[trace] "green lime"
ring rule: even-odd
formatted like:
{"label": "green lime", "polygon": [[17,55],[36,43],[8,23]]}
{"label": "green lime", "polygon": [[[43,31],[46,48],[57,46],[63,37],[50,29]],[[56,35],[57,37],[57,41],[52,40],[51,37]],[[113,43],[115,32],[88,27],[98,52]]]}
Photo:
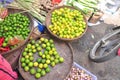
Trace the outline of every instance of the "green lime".
{"label": "green lime", "polygon": [[50,64],[50,60],[46,60],[46,63],[49,64]]}
{"label": "green lime", "polygon": [[39,79],[41,76],[41,74],[40,73],[36,73],[35,76],[35,78]]}
{"label": "green lime", "polygon": [[23,50],[27,52],[27,51],[30,49],[26,48]]}
{"label": "green lime", "polygon": [[41,71],[41,69],[39,68],[37,68],[37,73],[40,73]]}
{"label": "green lime", "polygon": [[58,61],[60,60],[56,59],[54,60],[55,64],[58,64],[60,62]]}
{"label": "green lime", "polygon": [[45,70],[47,73],[51,71],[51,70],[48,66]]}
{"label": "green lime", "polygon": [[45,48],[46,48],[46,44],[42,44],[42,47]]}
{"label": "green lime", "polygon": [[51,57],[51,56],[47,54],[46,57],[46,59],[50,59]]}
{"label": "green lime", "polygon": [[20,60],[21,62],[25,62],[25,58],[23,56]]}
{"label": "green lime", "polygon": [[38,51],[35,49],[33,49],[32,52],[35,53]]}
{"label": "green lime", "polygon": [[43,65],[46,61],[45,59],[42,59],[42,60]]}
{"label": "green lime", "polygon": [[52,49],[50,47],[46,47],[46,50],[49,51]]}
{"label": "green lime", "polygon": [[31,61],[35,60],[34,59],[34,57],[32,56],[28,59]]}
{"label": "green lime", "polygon": [[25,62],[27,64],[31,61],[28,59],[26,59]]}
{"label": "green lime", "polygon": [[29,62],[28,65],[29,67],[33,67],[33,62]]}
{"label": "green lime", "polygon": [[41,56],[44,54],[41,52],[38,53],[40,57]]}
{"label": "green lime", "polygon": [[48,41],[51,43],[53,43],[53,40],[51,39]]}
{"label": "green lime", "polygon": [[55,66],[55,62],[51,62],[51,66],[54,67]]}
{"label": "green lime", "polygon": [[38,51],[41,51],[42,49],[39,45],[37,48]]}
{"label": "green lime", "polygon": [[39,63],[43,62],[42,61],[42,59],[38,58],[36,61]]}
{"label": "green lime", "polygon": [[33,68],[31,69],[30,70],[30,74],[35,74],[36,72],[37,71]]}
{"label": "green lime", "polygon": [[33,53],[28,53],[29,56],[33,56]]}
{"label": "green lime", "polygon": [[60,57],[59,60],[59,62],[62,62],[60,63],[64,62],[64,58],[62,57]]}
{"label": "green lime", "polygon": [[42,56],[43,59],[46,57],[44,53]]}
{"label": "green lime", "polygon": [[32,39],[31,44],[35,44],[35,40],[33,40]]}
{"label": "green lime", "polygon": [[43,67],[46,68],[48,67],[48,64],[43,64]]}
{"label": "green lime", "polygon": [[29,67],[27,66],[25,66],[24,69],[26,72],[29,71]]}
{"label": "green lime", "polygon": [[22,56],[26,56],[27,54],[27,52],[23,52],[22,55]]}
{"label": "green lime", "polygon": [[29,48],[30,49],[32,45],[29,43],[28,45],[27,43],[27,48]]}
{"label": "green lime", "polygon": [[41,73],[42,76],[45,76],[46,74],[45,70],[42,70]]}
{"label": "green lime", "polygon": [[21,66],[24,68],[26,65],[26,63],[22,63]]}
{"label": "green lime", "polygon": [[38,47],[41,46],[37,43],[36,42],[35,47]]}

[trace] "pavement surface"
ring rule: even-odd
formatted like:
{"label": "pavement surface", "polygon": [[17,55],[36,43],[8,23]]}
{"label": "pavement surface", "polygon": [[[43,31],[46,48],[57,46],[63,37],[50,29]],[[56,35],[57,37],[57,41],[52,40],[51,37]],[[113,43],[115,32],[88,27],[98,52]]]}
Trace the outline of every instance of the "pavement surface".
{"label": "pavement surface", "polygon": [[118,56],[115,57],[110,60],[109,60],[105,62],[100,63],[96,63],[92,61],[88,58],[88,55],[94,44],[106,34],[110,32],[111,32],[111,29],[115,26],[111,25],[110,25],[103,23],[100,24],[95,26],[89,27],[85,35],[81,38],[80,39],[73,42],[71,42],[72,48],[73,46],[74,54],[74,61],[81,65],[81,66],[85,68],[92,73],[97,76],[98,80],[120,80],[120,57]]}

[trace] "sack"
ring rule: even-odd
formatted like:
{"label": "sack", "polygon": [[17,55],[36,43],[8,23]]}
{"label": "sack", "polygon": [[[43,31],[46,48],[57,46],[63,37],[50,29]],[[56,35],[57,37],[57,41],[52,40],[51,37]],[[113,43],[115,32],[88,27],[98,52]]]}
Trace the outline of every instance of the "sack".
{"label": "sack", "polygon": [[17,73],[12,70],[11,66],[5,59],[5,58],[0,55],[0,80],[17,80],[18,76]]}

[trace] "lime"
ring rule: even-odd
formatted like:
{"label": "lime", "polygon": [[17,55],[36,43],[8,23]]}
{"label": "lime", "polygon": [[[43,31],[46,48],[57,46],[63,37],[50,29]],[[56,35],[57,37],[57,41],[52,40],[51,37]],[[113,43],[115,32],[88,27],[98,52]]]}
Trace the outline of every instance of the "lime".
{"label": "lime", "polygon": [[43,62],[42,61],[42,59],[38,58],[36,61],[39,63]]}
{"label": "lime", "polygon": [[58,64],[60,62],[58,61],[60,60],[56,59],[54,60],[55,64]]}
{"label": "lime", "polygon": [[29,62],[28,65],[29,67],[33,67],[33,62]]}
{"label": "lime", "polygon": [[31,44],[35,44],[35,40],[33,40],[32,39]]}
{"label": "lime", "polygon": [[50,47],[46,47],[46,50],[49,51],[52,49]]}
{"label": "lime", "polygon": [[23,52],[22,55],[22,56],[26,56],[27,54],[27,52]]}
{"label": "lime", "polygon": [[42,59],[42,63],[45,63],[47,61],[44,59]]}
{"label": "lime", "polygon": [[33,53],[28,53],[29,56],[33,56]]}
{"label": "lime", "polygon": [[24,68],[26,65],[26,63],[22,63],[21,66]]}
{"label": "lime", "polygon": [[38,53],[40,57],[41,56],[44,54],[41,52]]}
{"label": "lime", "polygon": [[55,66],[55,62],[51,62],[51,66],[54,67]]}
{"label": "lime", "polygon": [[48,66],[45,70],[47,73],[51,71],[51,70]]}
{"label": "lime", "polygon": [[40,73],[36,73],[35,76],[35,78],[39,79],[41,76],[41,74]]}
{"label": "lime", "polygon": [[36,42],[35,47],[38,47],[41,46],[37,43]]}
{"label": "lime", "polygon": [[51,39],[48,41],[51,43],[53,43],[53,40]]}
{"label": "lime", "polygon": [[40,73],[41,71],[41,69],[39,68],[37,68],[37,73]]}
{"label": "lime", "polygon": [[30,46],[33,48],[31,49],[35,49],[35,46],[34,45]]}
{"label": "lime", "polygon": [[25,60],[25,58],[23,57],[19,60],[22,62],[26,61]]}
{"label": "lime", "polygon": [[51,57],[51,56],[47,54],[46,57],[46,59],[50,59]]}
{"label": "lime", "polygon": [[37,71],[33,68],[31,69],[30,70],[30,74],[35,74],[36,72]]}
{"label": "lime", "polygon": [[54,56],[50,57],[50,61],[54,61],[54,57],[52,57]]}
{"label": "lime", "polygon": [[37,48],[38,51],[41,51],[42,49],[39,45]]}
{"label": "lime", "polygon": [[60,63],[64,62],[64,58],[62,57],[60,57],[59,60],[59,62],[62,62]]}
{"label": "lime", "polygon": [[41,62],[39,65],[40,70],[41,69],[43,68],[43,64]]}
{"label": "lime", "polygon": [[27,53],[28,49],[29,48],[25,48],[24,52],[25,50]]}
{"label": "lime", "polygon": [[46,63],[49,64],[50,64],[50,60],[46,60]]}
{"label": "lime", "polygon": [[35,60],[34,59],[34,57],[32,56],[28,59],[31,61]]}
{"label": "lime", "polygon": [[42,47],[45,48],[46,48],[46,44],[42,44]]}
{"label": "lime", "polygon": [[53,51],[51,49],[49,52],[49,55],[52,55],[53,53]]}
{"label": "lime", "polygon": [[38,66],[38,62],[34,62],[34,67],[37,67]]}
{"label": "lime", "polygon": [[41,73],[42,76],[45,76],[46,74],[45,70],[42,70]]}
{"label": "lime", "polygon": [[25,66],[24,69],[26,72],[29,71],[29,67],[27,66]]}
{"label": "lime", "polygon": [[46,40],[44,38],[40,38],[40,41],[44,42],[42,41]]}
{"label": "lime", "polygon": [[44,59],[46,57],[43,53],[42,58]]}
{"label": "lime", "polygon": [[31,48],[32,45],[29,43],[28,45],[27,43],[27,48]]}
{"label": "lime", "polygon": [[48,67],[48,64],[44,64],[43,67],[46,68]]}
{"label": "lime", "polygon": [[38,51],[35,49],[33,49],[32,52],[35,53]]}
{"label": "lime", "polygon": [[25,62],[27,64],[31,61],[28,59],[26,59]]}
{"label": "lime", "polygon": [[44,39],[44,42],[47,43],[48,41],[48,39]]}
{"label": "lime", "polygon": [[25,55],[25,59],[28,59],[29,57],[29,55]]}

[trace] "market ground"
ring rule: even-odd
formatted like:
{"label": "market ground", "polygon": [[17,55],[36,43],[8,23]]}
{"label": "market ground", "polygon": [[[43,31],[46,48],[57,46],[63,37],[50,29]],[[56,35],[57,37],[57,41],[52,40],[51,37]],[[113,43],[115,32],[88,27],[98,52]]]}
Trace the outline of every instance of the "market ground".
{"label": "market ground", "polygon": [[[118,57],[118,56],[108,61],[101,63],[97,63],[93,62],[90,60],[89,60],[88,56],[89,52],[92,48],[95,43],[106,34],[110,32],[111,32],[111,28],[113,28],[113,25],[110,25],[102,23],[96,26],[89,27],[85,35],[81,38],[80,39],[73,42],[71,42],[72,48],[73,46],[74,56],[74,61],[78,63],[80,65],[85,68],[92,73],[97,76],[98,80],[120,80],[120,57]],[[23,80],[20,76],[19,80]]]}
{"label": "market ground", "polygon": [[108,61],[100,63],[96,63],[91,61],[90,59],[89,61],[88,55],[91,48],[92,50],[92,48],[95,43],[96,42],[102,37],[109,32],[111,32],[111,27],[112,29],[113,25],[110,25],[102,23],[103,24],[100,24],[96,26],[89,27],[89,28],[86,34],[80,39],[71,43],[72,46],[74,51],[74,61],[76,62],[91,72],[95,75],[97,76],[98,80],[120,80],[120,57],[118,56]]}

